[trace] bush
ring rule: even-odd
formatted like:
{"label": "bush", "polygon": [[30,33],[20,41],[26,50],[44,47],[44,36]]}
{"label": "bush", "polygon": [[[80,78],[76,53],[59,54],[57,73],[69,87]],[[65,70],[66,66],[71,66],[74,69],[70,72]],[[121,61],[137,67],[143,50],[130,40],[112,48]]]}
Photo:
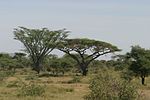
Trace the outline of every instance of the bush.
{"label": "bush", "polygon": [[20,89],[18,96],[43,96],[43,95],[45,92],[45,86],[37,85],[33,83],[28,83],[30,84],[23,84],[21,88]]}
{"label": "bush", "polygon": [[130,82],[130,81],[134,78],[132,77],[136,75],[131,71],[126,69],[127,70],[123,70],[121,74],[121,78],[125,79],[125,80]]}
{"label": "bush", "polygon": [[1,71],[0,74],[0,81],[2,81],[6,78],[10,76],[13,76],[14,74],[14,72],[12,71]]}
{"label": "bush", "polygon": [[133,100],[137,98],[138,96],[137,90],[136,90],[135,86],[131,83],[130,83],[127,81],[123,80],[114,73],[112,71],[108,71],[108,70],[106,71],[102,71],[96,76],[91,80],[90,85],[89,87],[91,91],[90,94],[89,94],[85,96],[85,100]]}

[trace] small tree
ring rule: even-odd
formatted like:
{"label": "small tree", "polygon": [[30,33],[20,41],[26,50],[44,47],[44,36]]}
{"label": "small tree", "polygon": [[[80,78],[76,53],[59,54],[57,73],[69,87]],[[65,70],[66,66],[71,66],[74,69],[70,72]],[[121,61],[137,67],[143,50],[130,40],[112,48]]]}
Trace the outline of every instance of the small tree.
{"label": "small tree", "polygon": [[145,77],[149,75],[150,73],[150,50],[147,50],[138,46],[132,46],[132,49],[130,55],[133,60],[131,66],[130,65],[129,70],[133,71],[136,75],[136,76],[140,76],[141,78],[141,82],[144,86],[145,82]]}
{"label": "small tree", "polygon": [[[81,71],[82,71],[82,75],[86,76],[88,71],[88,65],[94,60],[100,56],[110,53],[117,52],[115,51],[120,51],[117,47],[105,42],[99,41],[88,39],[66,39],[66,41],[61,44],[58,49],[61,51],[62,51],[69,55],[75,60],[76,60],[76,61],[80,67]],[[73,54],[76,53],[78,54]]]}
{"label": "small tree", "polygon": [[49,53],[55,49],[55,48],[59,43],[61,41],[68,36],[67,35],[68,32],[63,29],[64,30],[50,31],[46,28],[40,29],[30,29],[22,27],[18,28],[20,29],[15,29],[14,33],[15,37],[15,39],[20,41],[24,45],[26,49],[25,50],[25,51],[30,54],[29,55],[31,58],[34,66],[33,69],[37,71],[39,73],[42,67],[41,65],[44,59]]}

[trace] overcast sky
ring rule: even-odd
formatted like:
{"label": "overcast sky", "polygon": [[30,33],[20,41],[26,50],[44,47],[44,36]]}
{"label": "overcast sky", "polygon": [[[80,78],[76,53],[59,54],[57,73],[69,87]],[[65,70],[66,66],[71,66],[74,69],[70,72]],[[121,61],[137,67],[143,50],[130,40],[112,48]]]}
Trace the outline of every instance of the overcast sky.
{"label": "overcast sky", "polygon": [[19,26],[23,26],[29,28],[41,28],[46,27],[50,29],[61,29],[65,28],[71,32],[69,37],[74,38],[80,38],[84,37],[89,38],[100,40],[111,43],[117,46],[125,52],[130,51],[130,46],[135,45],[139,45],[145,48],[150,48],[150,0],[0,0],[0,52],[15,52],[20,50],[23,46],[17,41],[13,39],[13,29]]}

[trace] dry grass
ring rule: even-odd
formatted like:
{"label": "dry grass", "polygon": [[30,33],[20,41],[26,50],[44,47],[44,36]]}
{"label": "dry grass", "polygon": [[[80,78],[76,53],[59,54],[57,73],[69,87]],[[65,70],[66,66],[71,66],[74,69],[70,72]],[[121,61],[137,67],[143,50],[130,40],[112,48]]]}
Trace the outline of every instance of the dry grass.
{"label": "dry grass", "polygon": [[[0,100],[83,100],[83,96],[88,93],[88,84],[84,83],[80,83],[68,84],[66,83],[72,79],[73,78],[68,76],[60,77],[44,77],[31,80],[26,80],[25,78],[30,75],[21,75],[17,74],[12,77],[9,77],[5,80],[0,83]],[[17,82],[22,81],[26,83],[30,83],[31,82],[39,85],[43,85],[43,83],[46,87],[46,91],[43,96],[39,96],[35,97],[31,96],[19,97],[17,96],[19,87],[15,86],[11,87],[8,87],[8,85],[12,85],[11,84],[16,82],[17,80]]]}
{"label": "dry grass", "polygon": [[[68,81],[72,80],[72,78],[71,76],[57,77],[37,77],[32,79],[32,77],[30,80],[30,76],[34,77],[37,75],[33,72],[32,74],[32,71],[29,71],[29,73],[27,73],[28,71],[26,73],[24,72],[20,73],[22,72],[17,73],[13,76],[9,77],[4,80],[0,82],[0,100],[83,100],[83,98],[89,91],[88,87],[88,83],[90,78],[90,76],[84,77],[81,78],[81,82],[79,83],[68,83]],[[26,83],[34,83],[40,85],[45,85],[46,87],[46,91],[43,96],[31,96],[19,97],[17,96],[19,87],[15,86],[11,87],[7,87],[13,83],[17,82],[18,81],[22,81]],[[139,87],[140,99],[138,100],[150,100],[150,77],[146,78],[146,84],[148,85],[142,86],[140,83],[140,79],[134,79],[133,82]]]}
{"label": "dry grass", "polygon": [[135,78],[133,81],[135,85],[138,85],[136,86],[140,89],[138,90],[139,92],[139,100],[150,100],[150,77],[147,77],[145,81],[145,84],[147,85],[142,85],[141,83],[141,79],[139,78]]}

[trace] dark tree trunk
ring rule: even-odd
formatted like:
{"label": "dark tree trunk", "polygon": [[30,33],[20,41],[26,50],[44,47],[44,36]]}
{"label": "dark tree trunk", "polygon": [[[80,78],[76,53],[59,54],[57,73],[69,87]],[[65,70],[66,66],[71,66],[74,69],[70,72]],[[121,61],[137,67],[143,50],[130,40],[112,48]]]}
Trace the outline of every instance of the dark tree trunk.
{"label": "dark tree trunk", "polygon": [[40,73],[40,69],[38,67],[37,70],[36,70],[38,74]]}
{"label": "dark tree trunk", "polygon": [[82,73],[83,76],[87,76],[88,71],[87,66],[86,64],[80,64],[80,66]]}
{"label": "dark tree trunk", "polygon": [[41,68],[40,63],[38,62],[34,64],[34,66],[33,70],[35,70],[39,75]]}
{"label": "dark tree trunk", "polygon": [[142,81],[141,79],[142,85],[145,85],[145,77],[141,77]]}
{"label": "dark tree trunk", "polygon": [[82,74],[83,76],[87,76],[87,74],[88,70],[83,70]]}
{"label": "dark tree trunk", "polygon": [[37,72],[39,75],[40,71],[37,67],[36,67],[34,67],[33,70]]}

